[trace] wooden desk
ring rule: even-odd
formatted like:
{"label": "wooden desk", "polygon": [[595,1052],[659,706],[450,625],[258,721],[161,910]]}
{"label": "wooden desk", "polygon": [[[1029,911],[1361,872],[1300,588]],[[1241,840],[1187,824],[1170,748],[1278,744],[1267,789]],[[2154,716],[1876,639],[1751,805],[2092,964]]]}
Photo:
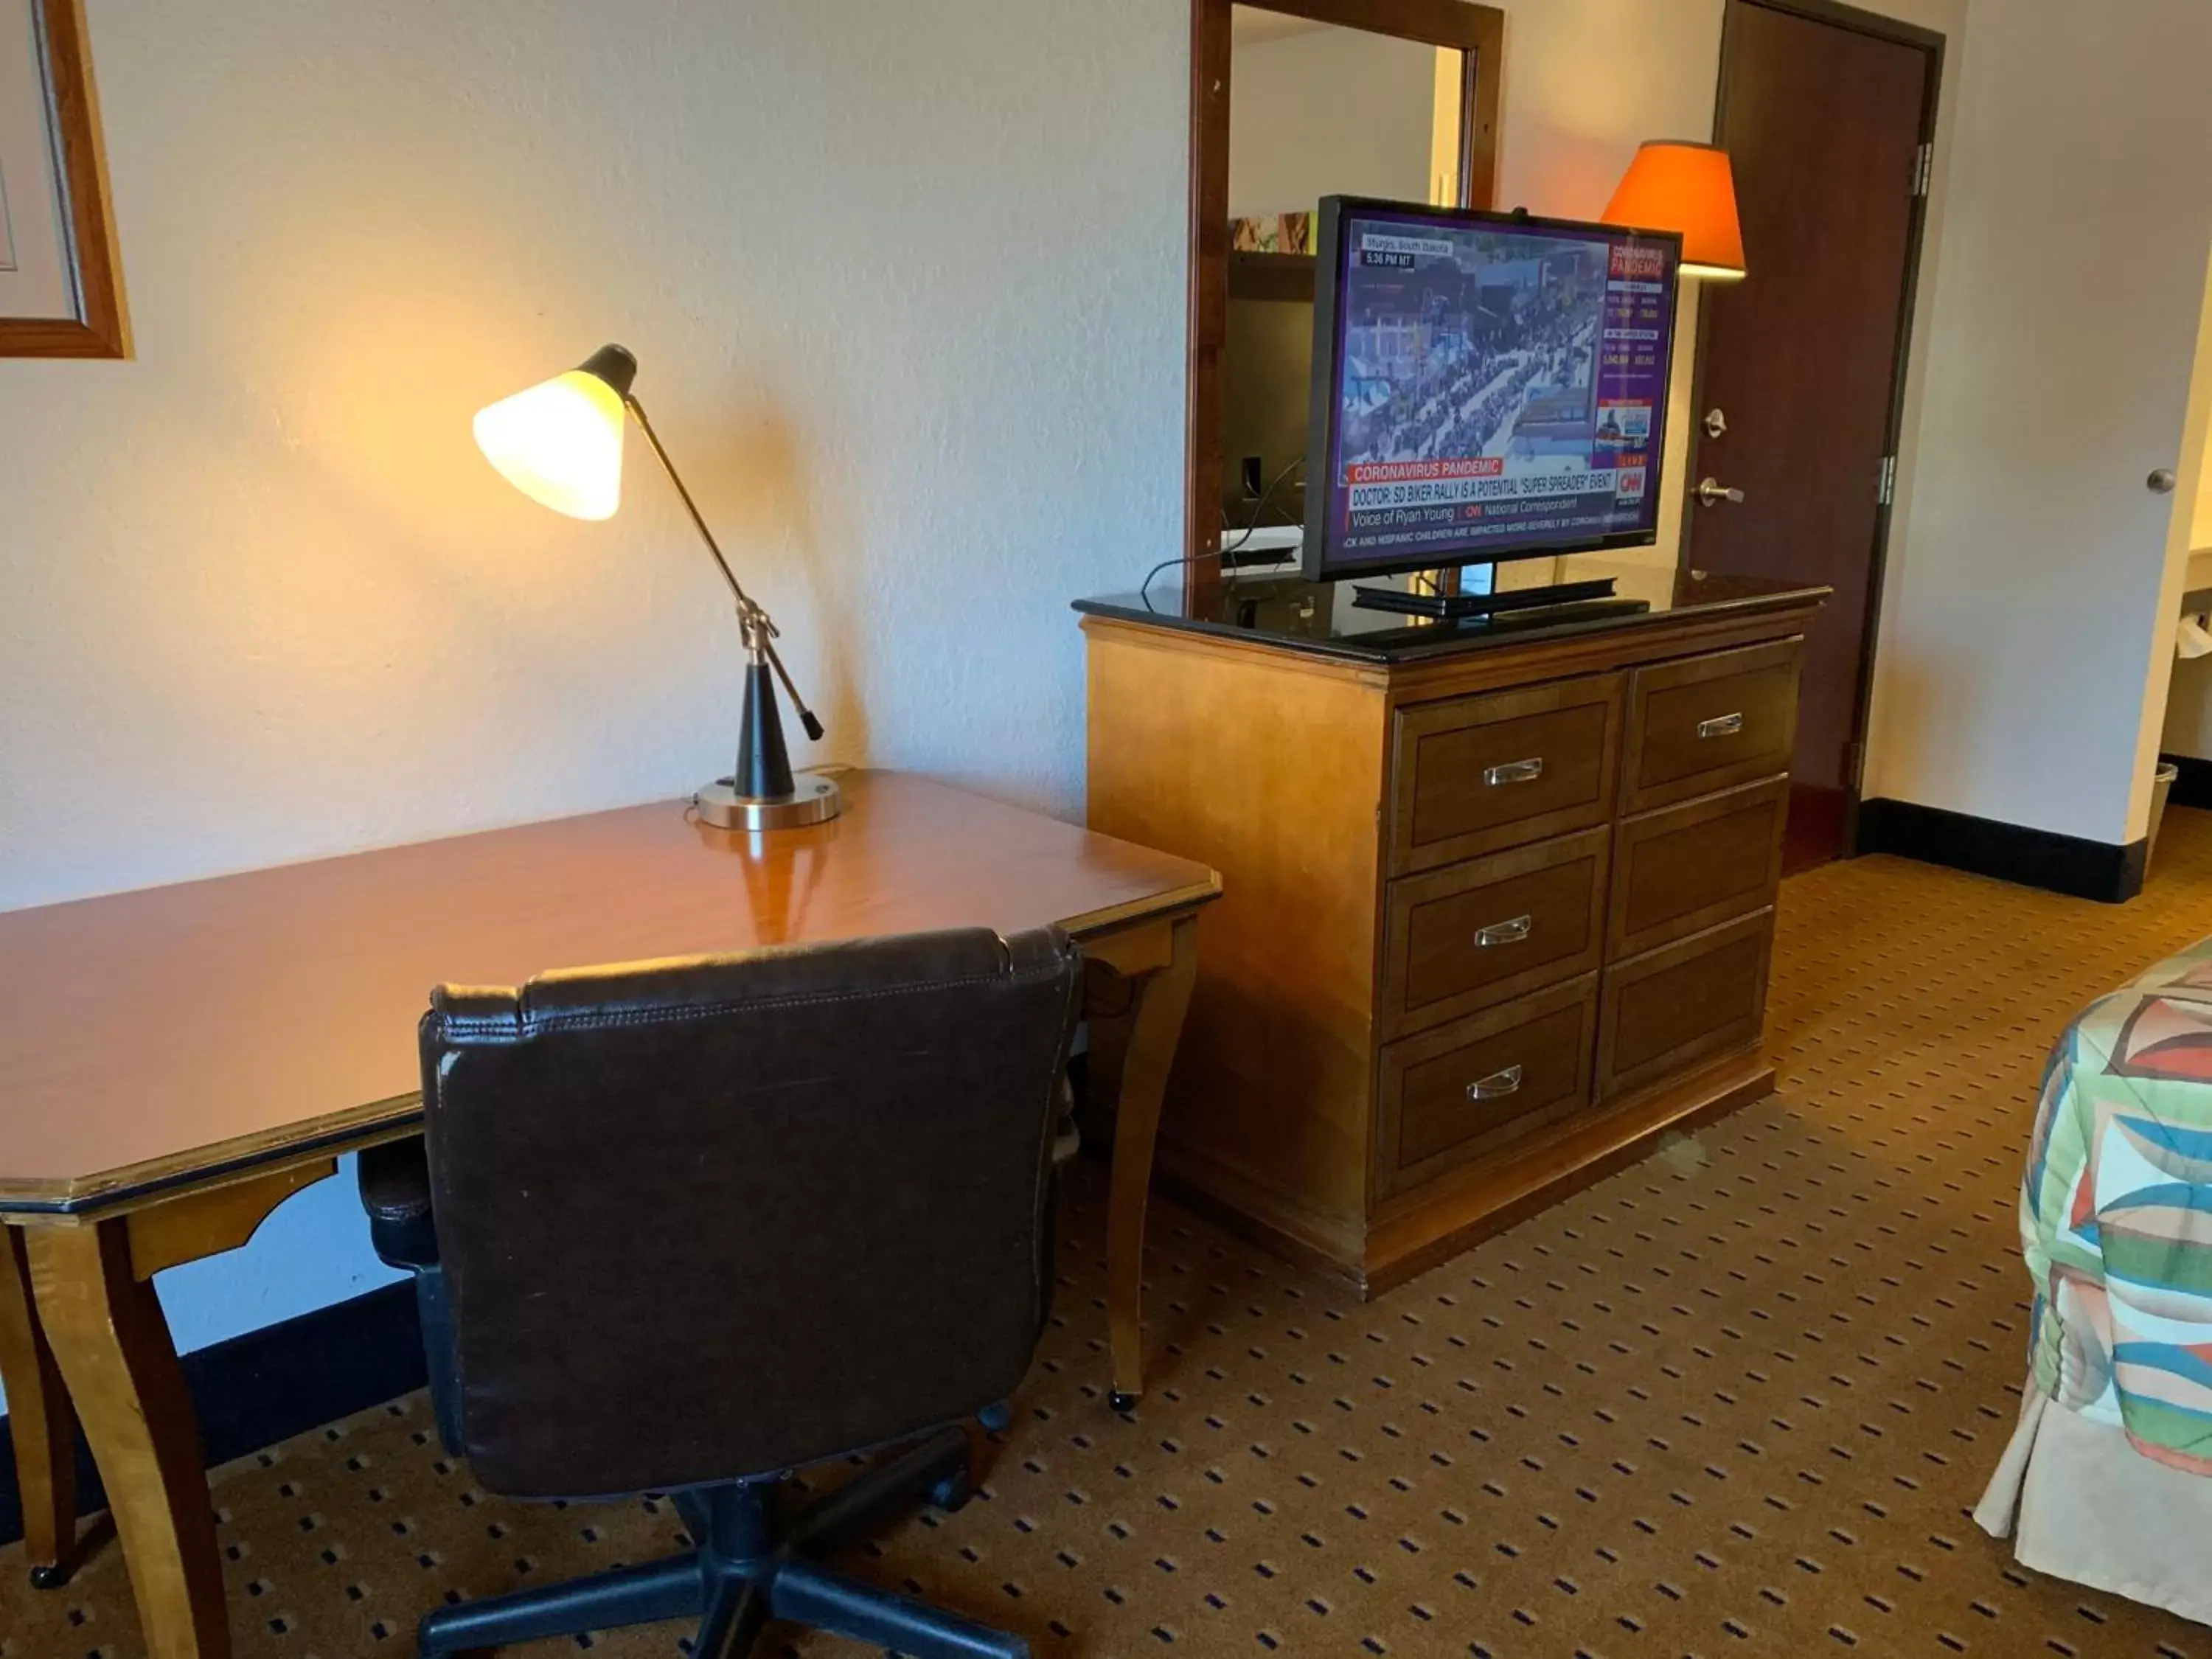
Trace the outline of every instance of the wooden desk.
{"label": "wooden desk", "polygon": [[284,1197],[334,1173],[338,1153],[412,1133],[421,1121],[415,1027],[434,982],[513,984],[552,968],[981,924],[1008,933],[1056,921],[1078,937],[1098,972],[1128,980],[1137,1000],[1121,1079],[1109,1222],[1109,1314],[1115,1391],[1132,1398],[1142,1389],[1139,1304],[1142,1231],[1162,1092],[1194,976],[1196,911],[1220,891],[1212,870],[904,775],[848,774],[843,817],[826,825],[755,838],[702,827],[665,803],[0,915],[0,1365],[11,1413],[30,1558],[56,1583],[75,1544],[72,1432],[80,1416],[105,1480],[154,1659],[218,1659],[231,1650],[215,1534],[195,1422],[172,1339],[150,1281],[156,1271],[241,1246]]}

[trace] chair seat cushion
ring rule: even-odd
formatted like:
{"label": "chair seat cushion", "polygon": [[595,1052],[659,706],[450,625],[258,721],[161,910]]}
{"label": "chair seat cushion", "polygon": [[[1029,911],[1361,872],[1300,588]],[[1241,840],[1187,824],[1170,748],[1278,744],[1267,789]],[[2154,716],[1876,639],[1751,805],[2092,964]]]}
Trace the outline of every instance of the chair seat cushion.
{"label": "chair seat cushion", "polygon": [[420,1268],[438,1264],[440,1255],[432,1211],[430,1184],[425,1143],[420,1135],[365,1150],[360,1156],[358,1176],[362,1201],[369,1220],[372,1245],[380,1260],[395,1267]]}

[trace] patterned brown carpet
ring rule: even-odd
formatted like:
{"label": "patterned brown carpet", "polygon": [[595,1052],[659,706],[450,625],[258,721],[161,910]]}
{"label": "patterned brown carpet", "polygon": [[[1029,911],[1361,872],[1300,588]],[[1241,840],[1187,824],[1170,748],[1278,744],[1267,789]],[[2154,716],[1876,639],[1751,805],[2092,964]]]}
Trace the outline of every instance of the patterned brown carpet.
{"label": "patterned brown carpet", "polygon": [[[1151,1265],[1157,1390],[1131,1422],[1105,1407],[1097,1179],[1079,1179],[1071,1201],[1061,1307],[983,1497],[958,1516],[906,1521],[854,1559],[854,1569],[1025,1632],[1041,1654],[1775,1655],[1787,1652],[2212,1656],[2212,1631],[2022,1571],[1966,1518],[2016,1409],[2026,1304],[2012,1219],[2015,1176],[2045,1045],[2079,1004],[2212,927],[2212,816],[2176,811],[2145,896],[2116,909],[1879,858],[1819,871],[1788,884],[1772,1010],[1783,1091],[1367,1307],[1163,1205]],[[353,1418],[216,1473],[240,1659],[410,1653],[414,1619],[437,1601],[599,1569],[674,1548],[680,1528],[666,1506],[533,1508],[489,1498],[437,1450],[419,1397]],[[112,1543],[63,1592],[25,1589],[19,1549],[0,1553],[0,1656],[134,1659],[144,1651]],[[690,1634],[672,1625],[598,1640],[608,1655],[668,1655]],[[768,1651],[854,1651],[822,1638]]]}

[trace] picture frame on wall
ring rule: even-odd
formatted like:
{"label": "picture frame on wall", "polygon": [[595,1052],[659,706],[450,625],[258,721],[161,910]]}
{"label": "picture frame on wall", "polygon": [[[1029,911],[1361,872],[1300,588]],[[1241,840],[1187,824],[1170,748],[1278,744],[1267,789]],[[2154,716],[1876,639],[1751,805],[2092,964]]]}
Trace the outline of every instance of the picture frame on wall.
{"label": "picture frame on wall", "polygon": [[83,24],[76,0],[0,0],[0,356],[118,358],[126,356],[125,330]]}

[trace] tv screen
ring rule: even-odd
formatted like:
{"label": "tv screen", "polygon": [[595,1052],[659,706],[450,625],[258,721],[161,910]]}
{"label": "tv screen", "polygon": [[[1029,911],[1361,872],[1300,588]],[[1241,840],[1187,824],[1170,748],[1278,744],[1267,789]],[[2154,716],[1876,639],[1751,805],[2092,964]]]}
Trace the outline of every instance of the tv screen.
{"label": "tv screen", "polygon": [[1655,540],[1680,241],[1674,234],[1333,197],[1320,203],[1304,568],[1316,580],[1648,543]]}

